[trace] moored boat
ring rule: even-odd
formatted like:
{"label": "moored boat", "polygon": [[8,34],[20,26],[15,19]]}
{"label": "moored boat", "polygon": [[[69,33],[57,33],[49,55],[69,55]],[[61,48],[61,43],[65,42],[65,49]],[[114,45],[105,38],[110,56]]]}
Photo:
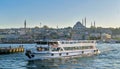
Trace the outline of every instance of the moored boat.
{"label": "moored boat", "polygon": [[67,58],[76,57],[89,56],[97,54],[101,53],[100,52],[96,47],[96,41],[92,40],[67,40],[55,41],[52,40],[48,41],[36,41],[36,45],[37,44],[35,48],[36,49],[26,50],[26,53],[25,53],[28,58],[31,59],[42,59],[57,58],[64,58],[62,57]]}

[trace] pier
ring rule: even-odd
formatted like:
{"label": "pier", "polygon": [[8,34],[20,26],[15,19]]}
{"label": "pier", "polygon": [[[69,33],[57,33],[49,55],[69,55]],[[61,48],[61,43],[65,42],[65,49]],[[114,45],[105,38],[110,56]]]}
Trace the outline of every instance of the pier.
{"label": "pier", "polygon": [[11,47],[0,47],[0,55],[3,54],[8,54],[17,53],[24,52],[24,47],[22,46],[17,47],[13,47],[9,46]]}

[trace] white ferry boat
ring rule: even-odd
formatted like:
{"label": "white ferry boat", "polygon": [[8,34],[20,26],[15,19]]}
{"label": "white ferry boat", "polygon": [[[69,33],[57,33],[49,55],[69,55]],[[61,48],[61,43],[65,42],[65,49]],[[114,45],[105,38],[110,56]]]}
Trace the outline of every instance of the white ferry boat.
{"label": "white ferry boat", "polygon": [[63,40],[61,41],[36,41],[36,45],[37,44],[35,48],[35,49],[30,50],[26,50],[25,55],[30,59],[42,59],[57,58],[67,57],[66,58],[76,57],[89,56],[93,55],[101,53],[100,52],[96,47],[96,41],[92,40]]}

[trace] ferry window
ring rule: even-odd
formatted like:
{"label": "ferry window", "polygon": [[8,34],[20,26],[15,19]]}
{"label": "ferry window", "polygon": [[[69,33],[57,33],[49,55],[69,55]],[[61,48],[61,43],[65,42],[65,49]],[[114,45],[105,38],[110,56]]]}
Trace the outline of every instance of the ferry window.
{"label": "ferry window", "polygon": [[65,54],[68,55],[68,53]]}
{"label": "ferry window", "polygon": [[44,48],[44,51],[48,51],[49,49],[48,48]]}
{"label": "ferry window", "polygon": [[93,46],[89,46],[91,50],[92,48],[93,50]]}
{"label": "ferry window", "polygon": [[77,50],[79,48],[75,47],[74,46],[74,50]]}
{"label": "ferry window", "polygon": [[59,53],[60,56],[63,54]]}
{"label": "ferry window", "polygon": [[89,45],[87,48],[87,49],[91,49]]}
{"label": "ferry window", "polygon": [[82,51],[82,55],[84,52],[85,51]]}
{"label": "ferry window", "polygon": [[80,45],[79,50],[83,48],[81,47]]}
{"label": "ferry window", "polygon": [[69,42],[66,42],[66,44],[69,44]]}
{"label": "ferry window", "polygon": [[61,48],[57,48],[57,51],[61,50],[59,49]]}
{"label": "ferry window", "polygon": [[73,42],[70,42],[70,44],[73,44]]}
{"label": "ferry window", "polygon": [[79,47],[64,47],[65,50],[79,50]]}
{"label": "ferry window", "polygon": [[58,42],[53,42],[53,44],[58,44]]}
{"label": "ferry window", "polygon": [[61,43],[64,44],[64,42]]}
{"label": "ferry window", "polygon": [[89,48],[85,46],[84,49],[85,49]]}
{"label": "ferry window", "polygon": [[68,50],[68,48],[64,47],[65,50]]}
{"label": "ferry window", "polygon": [[57,51],[61,50],[61,48],[52,48],[52,51]]}
{"label": "ferry window", "polygon": [[52,45],[57,44],[58,46],[58,42],[50,42],[47,44]]}
{"label": "ferry window", "polygon": [[73,47],[69,47],[70,50],[73,50],[75,48]]}
{"label": "ferry window", "polygon": [[77,45],[77,50],[79,50],[79,47]]}
{"label": "ferry window", "polygon": [[54,56],[54,54],[51,54],[51,56]]}
{"label": "ferry window", "polygon": [[47,48],[37,47],[37,51],[48,51],[50,49]]}
{"label": "ferry window", "polygon": [[60,48],[60,51],[62,51],[64,50]]}
{"label": "ferry window", "polygon": [[88,49],[88,46],[85,46],[85,49]]}
{"label": "ferry window", "polygon": [[80,48],[83,49],[83,47]]}
{"label": "ferry window", "polygon": [[70,50],[70,48],[68,47],[64,47],[65,50]]}
{"label": "ferry window", "polygon": [[83,46],[82,49],[92,49],[94,47],[90,46]]}
{"label": "ferry window", "polygon": [[57,48],[53,48],[52,51],[57,51]]}
{"label": "ferry window", "polygon": [[85,49],[89,49],[89,46],[86,46]]}
{"label": "ferry window", "polygon": [[82,49],[85,49],[85,46],[82,46]]}
{"label": "ferry window", "polygon": [[42,48],[41,47],[37,47],[37,51],[42,51]]}
{"label": "ferry window", "polygon": [[37,44],[41,44],[45,45],[49,42],[36,42]]}

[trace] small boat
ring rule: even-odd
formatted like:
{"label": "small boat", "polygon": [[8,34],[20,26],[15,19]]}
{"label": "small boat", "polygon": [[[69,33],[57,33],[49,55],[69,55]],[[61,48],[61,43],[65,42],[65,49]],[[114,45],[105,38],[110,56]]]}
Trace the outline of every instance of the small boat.
{"label": "small boat", "polygon": [[50,41],[38,41],[34,42],[36,43],[35,49],[27,50],[26,49],[25,55],[30,59],[43,59],[58,58],[67,58],[76,57],[89,56],[97,54],[101,53],[100,52],[96,47],[96,41],[94,40],[62,40],[58,41],[52,40],[48,40]]}

